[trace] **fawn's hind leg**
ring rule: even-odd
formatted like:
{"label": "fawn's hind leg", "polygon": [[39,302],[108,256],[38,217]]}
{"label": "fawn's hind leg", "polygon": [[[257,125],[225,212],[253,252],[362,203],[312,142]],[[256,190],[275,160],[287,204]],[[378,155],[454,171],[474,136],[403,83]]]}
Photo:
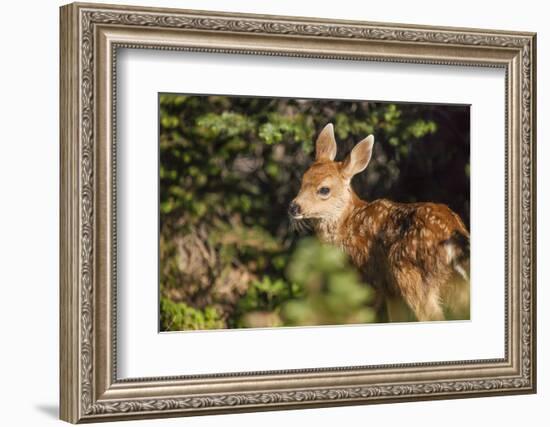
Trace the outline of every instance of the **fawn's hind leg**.
{"label": "fawn's hind leg", "polygon": [[400,295],[393,295],[386,298],[386,306],[388,317],[388,321],[393,322],[411,322],[416,320],[416,317],[412,310],[409,306]]}
{"label": "fawn's hind leg", "polygon": [[401,268],[394,273],[397,287],[401,293],[404,300],[414,313],[418,321],[430,321],[445,320],[445,318],[440,297],[439,286],[433,283],[424,283],[422,276],[416,267],[411,267],[407,268]]}
{"label": "fawn's hind leg", "polygon": [[423,303],[418,307],[414,310],[418,320],[421,321],[438,321],[445,320],[444,312],[442,306],[441,300],[439,292],[436,288],[428,289],[424,297]]}
{"label": "fawn's hind leg", "polygon": [[444,308],[446,313],[451,320],[470,320],[470,280],[461,275],[454,273],[443,288],[441,294]]}

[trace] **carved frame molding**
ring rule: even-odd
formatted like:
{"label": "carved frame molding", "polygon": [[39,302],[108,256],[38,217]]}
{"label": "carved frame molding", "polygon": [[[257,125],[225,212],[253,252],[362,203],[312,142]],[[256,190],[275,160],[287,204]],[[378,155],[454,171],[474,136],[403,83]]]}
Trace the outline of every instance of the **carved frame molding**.
{"label": "carved frame molding", "polygon": [[[535,296],[536,198],[535,169],[535,34],[525,33],[343,21],[87,4],[73,4],[61,7],[61,83],[60,87],[61,183],[61,270],[60,321],[61,419],[75,422],[352,404],[357,404],[534,392],[536,383]],[[504,359],[282,371],[167,378],[116,379],[116,154],[116,53],[118,48],[142,48],[340,59],[496,67],[506,68],[506,208],[506,338]]]}

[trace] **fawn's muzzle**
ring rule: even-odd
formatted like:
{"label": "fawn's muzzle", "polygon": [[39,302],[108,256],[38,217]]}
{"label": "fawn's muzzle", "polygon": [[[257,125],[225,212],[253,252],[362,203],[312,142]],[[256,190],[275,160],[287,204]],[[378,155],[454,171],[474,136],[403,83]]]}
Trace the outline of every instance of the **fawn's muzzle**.
{"label": "fawn's muzzle", "polygon": [[289,206],[288,212],[291,216],[296,217],[301,215],[301,209],[299,205],[294,201],[292,201]]}

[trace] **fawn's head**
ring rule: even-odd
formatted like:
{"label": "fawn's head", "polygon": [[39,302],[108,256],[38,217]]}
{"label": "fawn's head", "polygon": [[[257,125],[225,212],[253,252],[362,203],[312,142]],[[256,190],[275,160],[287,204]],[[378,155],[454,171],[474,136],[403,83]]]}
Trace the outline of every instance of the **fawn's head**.
{"label": "fawn's head", "polygon": [[374,141],[374,136],[370,135],[355,146],[345,160],[341,162],[334,162],[337,150],[333,125],[328,123],[319,135],[316,144],[315,161],[303,175],[300,191],[289,207],[289,214],[294,219],[309,219],[334,220],[341,216],[352,200],[353,194],[351,187],[351,178],[366,169],[371,157]]}

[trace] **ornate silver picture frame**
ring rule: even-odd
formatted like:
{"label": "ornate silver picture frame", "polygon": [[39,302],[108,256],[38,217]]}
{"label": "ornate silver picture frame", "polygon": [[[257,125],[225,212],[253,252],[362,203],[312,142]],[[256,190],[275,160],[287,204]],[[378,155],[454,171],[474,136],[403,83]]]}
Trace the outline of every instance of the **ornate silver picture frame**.
{"label": "ornate silver picture frame", "polygon": [[[268,410],[530,393],[536,392],[536,128],[536,36],[532,33],[344,21],[75,3],[61,7],[60,118],[61,153],[60,258],[60,418],[71,423]],[[505,196],[505,274],[504,358],[493,359],[281,370],[167,377],[121,379],[117,377],[116,290],[117,248],[116,221],[116,72],[117,50],[124,48],[312,58],[322,61],[331,59],[502,68],[506,77],[502,95],[505,99]]]}

